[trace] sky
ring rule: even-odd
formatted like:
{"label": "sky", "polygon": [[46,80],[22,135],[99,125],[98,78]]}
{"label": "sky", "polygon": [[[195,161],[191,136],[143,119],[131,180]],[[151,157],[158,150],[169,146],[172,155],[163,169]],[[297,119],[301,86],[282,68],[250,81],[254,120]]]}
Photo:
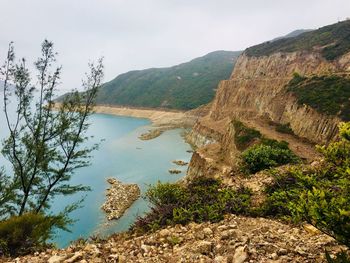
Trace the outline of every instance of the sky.
{"label": "sky", "polygon": [[87,63],[103,56],[105,68],[105,81],[111,80],[119,74],[132,70],[154,67],[165,67],[182,63],[216,50],[242,50],[248,47],[286,34],[297,29],[314,29],[343,20],[350,16],[350,0],[344,0],[179,0],[0,0],[0,64],[4,61],[9,42],[14,40],[17,58],[25,57],[31,66],[40,53],[40,44],[45,39],[53,41],[58,55],[58,62],[63,68],[60,88],[65,91],[74,88],[79,88],[83,76],[87,69]]}

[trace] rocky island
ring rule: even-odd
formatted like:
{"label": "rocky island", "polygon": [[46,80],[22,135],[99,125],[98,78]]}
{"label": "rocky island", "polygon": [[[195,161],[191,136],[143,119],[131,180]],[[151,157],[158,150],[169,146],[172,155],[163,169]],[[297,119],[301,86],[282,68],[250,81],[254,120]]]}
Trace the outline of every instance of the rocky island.
{"label": "rocky island", "polygon": [[140,187],[136,184],[124,184],[114,178],[108,178],[107,181],[110,185],[106,192],[106,201],[101,208],[106,212],[108,220],[119,219],[123,214],[132,204],[135,201],[140,197]]}

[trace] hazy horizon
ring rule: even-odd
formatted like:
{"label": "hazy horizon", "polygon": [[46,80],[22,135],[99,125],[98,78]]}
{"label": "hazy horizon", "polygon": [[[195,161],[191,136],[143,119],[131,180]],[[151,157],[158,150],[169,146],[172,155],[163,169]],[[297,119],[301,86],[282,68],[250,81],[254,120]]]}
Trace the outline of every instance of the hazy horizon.
{"label": "hazy horizon", "polygon": [[27,1],[13,0],[1,0],[3,13],[0,19],[1,34],[0,41],[0,62],[3,62],[9,41],[15,41],[17,58],[25,56],[31,64],[39,56],[41,42],[46,38],[54,42],[55,50],[59,53],[58,62],[63,68],[61,89],[69,89],[79,86],[88,62],[101,56],[105,56],[105,81],[109,81],[120,74],[132,70],[139,70],[153,67],[167,67],[182,63],[217,50],[237,51],[286,34],[298,29],[314,29],[346,19],[350,8],[350,2],[345,0],[297,1],[292,2],[271,0],[264,1],[250,0],[242,2],[225,0],[217,1],[208,0],[176,1],[147,0],[131,1],[94,0],[82,1],[54,0],[50,1],[38,0]]}

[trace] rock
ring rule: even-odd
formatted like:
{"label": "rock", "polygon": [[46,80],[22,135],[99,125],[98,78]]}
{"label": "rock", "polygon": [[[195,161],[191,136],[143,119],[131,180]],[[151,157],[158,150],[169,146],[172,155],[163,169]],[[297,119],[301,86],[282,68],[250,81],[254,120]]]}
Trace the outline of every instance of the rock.
{"label": "rock", "polygon": [[271,259],[276,260],[280,257],[276,254],[278,253],[272,253],[271,255]]}
{"label": "rock", "polygon": [[72,263],[76,262],[81,259],[83,258],[83,254],[80,250],[79,252],[75,252],[75,254],[70,258],[65,260],[64,263]]}
{"label": "rock", "polygon": [[226,258],[222,256],[218,256],[214,258],[214,263],[227,263],[227,258]]}
{"label": "rock", "polygon": [[199,241],[193,245],[193,250],[194,252],[206,255],[210,253],[212,250],[213,246],[212,242],[204,241]]}
{"label": "rock", "polygon": [[53,256],[48,259],[48,263],[60,263],[67,257],[63,255],[58,256],[60,255],[55,255]]}
{"label": "rock", "polygon": [[180,166],[184,166],[188,165],[188,162],[187,162],[180,160],[174,160],[173,163]]}
{"label": "rock", "polygon": [[135,200],[136,201],[140,196],[140,189],[137,184],[123,184],[114,178],[108,178],[107,181],[111,186],[107,191],[106,194],[107,199],[105,203],[101,207],[107,214],[107,220],[117,219],[121,217],[127,208],[129,208]]}
{"label": "rock", "polygon": [[213,232],[210,228],[206,227],[208,228],[204,228],[203,231],[204,235],[207,237],[209,237],[213,235]]}
{"label": "rock", "polygon": [[160,237],[163,237],[164,238],[170,235],[172,233],[167,229],[163,229],[160,231],[159,232]]}
{"label": "rock", "polygon": [[317,235],[321,233],[321,231],[317,229],[317,228],[310,224],[304,224],[303,227],[307,232],[313,235]]}
{"label": "rock", "polygon": [[170,169],[167,171],[171,174],[177,174],[181,173],[181,170],[175,169]]}
{"label": "rock", "polygon": [[241,246],[237,248],[236,247],[235,253],[233,257],[235,263],[242,263],[246,261],[248,259],[247,246]]}

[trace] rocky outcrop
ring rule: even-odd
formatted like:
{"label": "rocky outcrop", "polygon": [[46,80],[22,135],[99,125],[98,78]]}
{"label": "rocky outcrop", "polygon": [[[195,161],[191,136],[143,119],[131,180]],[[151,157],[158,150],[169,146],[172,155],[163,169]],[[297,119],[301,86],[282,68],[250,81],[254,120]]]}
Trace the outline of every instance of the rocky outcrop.
{"label": "rocky outcrop", "polygon": [[115,178],[110,178],[106,180],[110,185],[106,192],[106,201],[101,208],[106,212],[108,220],[118,219],[122,216],[126,209],[130,207],[133,203],[135,201],[140,197],[140,187],[136,184],[123,184]]}
{"label": "rocky outcrop", "polygon": [[304,137],[316,143],[324,143],[334,138],[337,132],[337,128],[338,118],[324,115],[305,105],[301,106],[297,104],[296,99],[293,95],[287,92],[285,86],[292,78],[295,72],[307,76],[314,75],[337,74],[349,72],[350,55],[347,54],[332,62],[327,61],[319,54],[315,52],[295,52],[291,53],[275,53],[270,56],[258,57],[249,57],[243,54],[238,60],[230,79],[221,82],[208,117],[214,120],[221,120],[225,118],[236,118],[241,120],[264,119],[273,121],[277,123],[289,123],[295,134],[301,137]]}
{"label": "rocky outcrop", "polygon": [[[238,60],[230,79],[220,82],[216,96],[207,115],[198,120],[187,139],[197,147],[196,151],[191,160],[188,170],[188,177],[194,177],[204,175],[214,176],[222,170],[227,172],[222,174],[223,178],[233,172],[226,167],[234,169],[238,161],[239,152],[234,141],[234,128],[231,121],[235,119],[242,121],[246,125],[260,131],[265,137],[289,142],[290,149],[303,158],[311,160],[317,156],[313,145],[305,141],[321,144],[325,144],[337,136],[337,126],[340,120],[336,117],[321,114],[307,105],[299,105],[296,98],[286,90],[286,86],[296,72],[304,76],[334,74],[350,74],[350,53],[346,54],[332,62],[325,60],[317,51],[313,52],[300,51],[289,53],[275,53],[269,56],[257,57],[252,57],[242,54]],[[296,135],[307,140],[301,140],[293,136],[278,134],[269,123],[288,124]],[[209,149],[215,148],[214,152]]]}
{"label": "rocky outcrop", "polygon": [[130,233],[117,234],[104,241],[88,244],[75,244],[64,250],[48,250],[41,253],[12,260],[2,260],[6,262],[16,262],[20,263],[29,262],[43,263],[48,262],[126,262],[199,262],[210,263],[249,262],[326,262],[324,252],[326,248],[332,255],[341,250],[347,250],[347,248],[338,244],[334,239],[321,233],[309,225],[302,227],[291,226],[272,220],[261,218],[251,218],[232,215],[227,215],[224,220],[218,223],[206,223],[198,224],[194,223],[184,226],[178,225],[159,230],[155,232],[140,236]]}

